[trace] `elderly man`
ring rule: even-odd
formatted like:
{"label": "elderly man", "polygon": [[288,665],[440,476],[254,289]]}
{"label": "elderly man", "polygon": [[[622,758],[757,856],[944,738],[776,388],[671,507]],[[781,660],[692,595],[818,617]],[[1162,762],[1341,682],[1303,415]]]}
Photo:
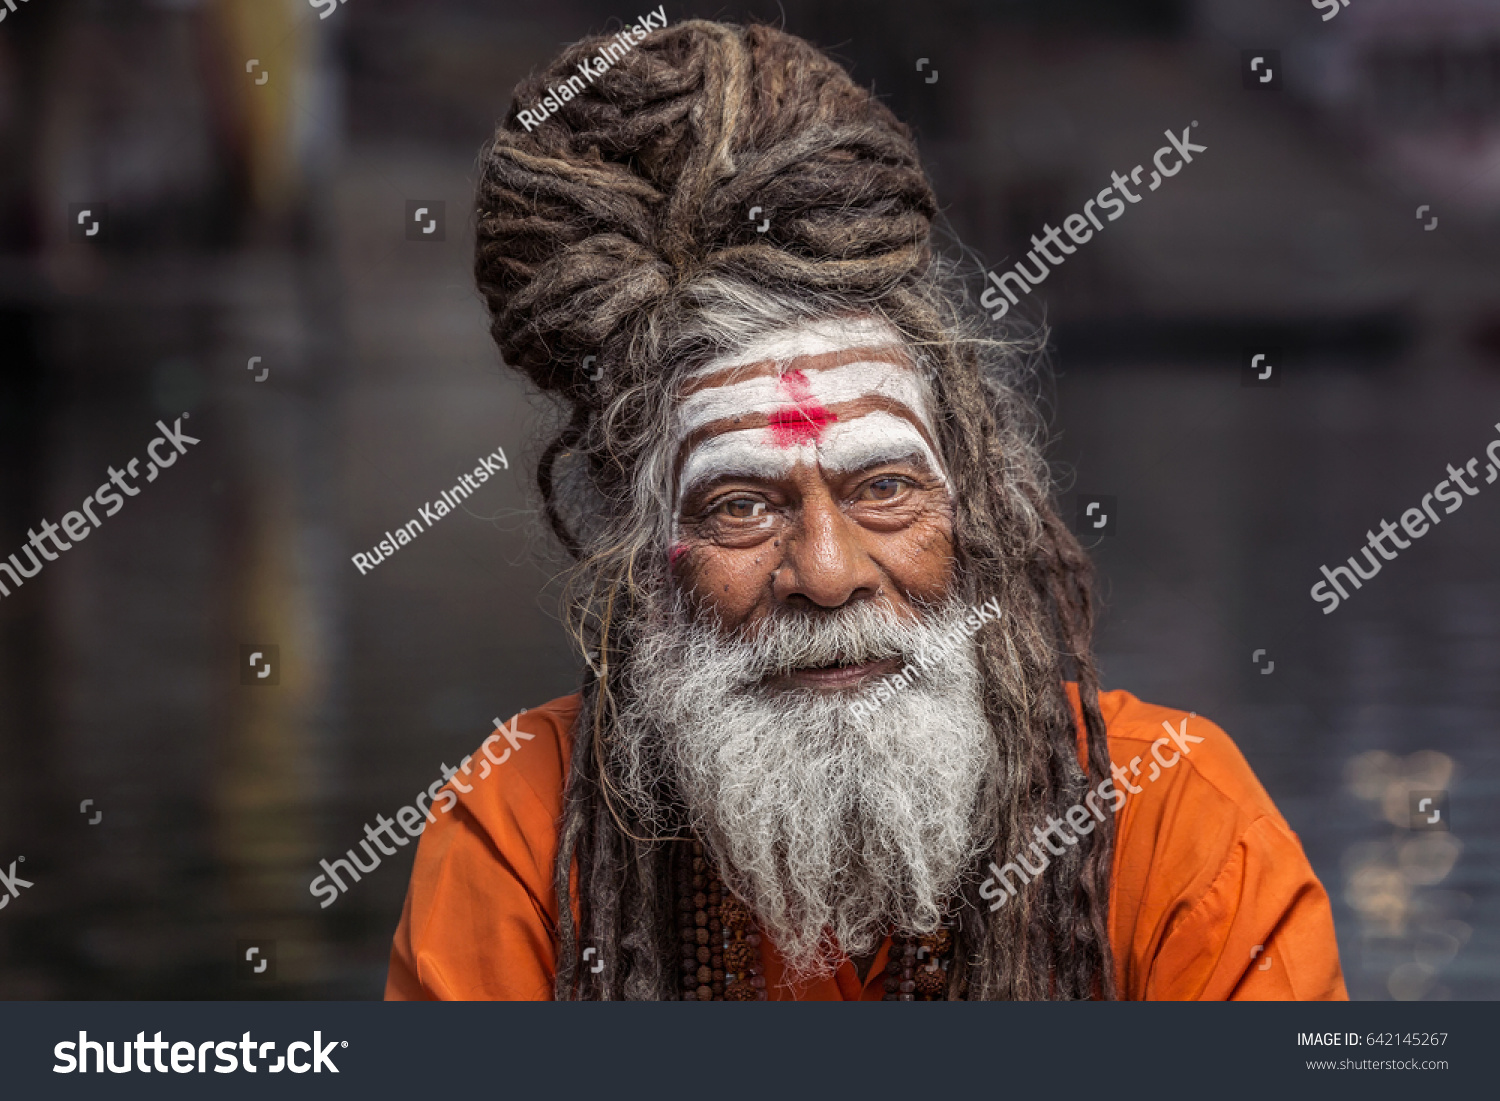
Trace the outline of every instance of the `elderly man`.
{"label": "elderly man", "polygon": [[551,527],[575,559],[565,608],[589,670],[580,692],[517,716],[497,757],[488,741],[451,787],[458,802],[424,834],[391,957],[389,998],[798,1000],[1341,998],[1345,996],[1327,898],[1290,829],[1227,736],[1205,720],[1100,689],[1091,655],[1090,567],[1054,510],[1015,342],[976,332],[930,240],[935,204],[908,131],[839,67],[802,41],[772,29],[693,22],[581,42],[519,88],[511,113],[482,157],[476,271],[505,360],[563,403],[569,420],[541,457],[537,479]]}

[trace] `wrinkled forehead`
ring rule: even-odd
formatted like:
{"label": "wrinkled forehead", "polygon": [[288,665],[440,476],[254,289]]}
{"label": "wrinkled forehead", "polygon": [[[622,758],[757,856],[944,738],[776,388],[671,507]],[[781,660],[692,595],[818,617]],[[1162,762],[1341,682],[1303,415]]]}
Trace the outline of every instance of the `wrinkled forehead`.
{"label": "wrinkled forehead", "polygon": [[914,460],[944,481],[926,389],[898,332],[876,318],[809,323],[775,331],[733,355],[708,361],[681,383],[674,419],[675,483],[677,501],[706,479],[728,477],[776,477],[801,462],[816,463],[827,469],[854,470],[882,462]]}

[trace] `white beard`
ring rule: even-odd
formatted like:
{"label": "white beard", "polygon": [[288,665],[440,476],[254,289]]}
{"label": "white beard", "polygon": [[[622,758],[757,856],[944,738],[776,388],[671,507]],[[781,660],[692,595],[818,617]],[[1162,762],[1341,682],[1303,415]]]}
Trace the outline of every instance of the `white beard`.
{"label": "white beard", "polygon": [[834,612],[784,613],[759,624],[749,637],[730,637],[714,622],[695,622],[679,597],[661,625],[644,630],[626,677],[628,701],[610,753],[621,792],[647,819],[664,820],[652,790],[662,780],[675,788],[728,886],[749,905],[795,979],[832,972],[841,950],[852,957],[872,953],[891,927],[917,934],[935,931],[962,876],[995,840],[998,816],[998,755],[994,734],[983,713],[980,670],[973,643],[919,672],[912,687],[898,690],[872,718],[851,717],[850,703],[874,698],[875,677],[856,690],[768,689],[761,678],[793,668],[903,656],[909,661],[961,628],[967,610],[953,600],[914,623],[898,619],[889,606],[866,601]]}

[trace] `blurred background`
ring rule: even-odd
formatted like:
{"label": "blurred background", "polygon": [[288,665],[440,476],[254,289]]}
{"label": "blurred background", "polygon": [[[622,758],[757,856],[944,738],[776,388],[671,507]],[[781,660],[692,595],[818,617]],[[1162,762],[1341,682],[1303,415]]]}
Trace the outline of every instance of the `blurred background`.
{"label": "blurred background", "polygon": [[[56,522],[177,419],[199,442],[92,534],[0,601],[0,864],[32,881],[0,914],[0,998],[378,998],[415,845],[400,850],[323,910],[310,879],[482,742],[494,722],[573,690],[579,677],[555,615],[557,556],[539,526],[530,476],[553,411],[502,367],[470,278],[474,160],[521,78],[571,41],[643,16],[653,0],[17,0],[0,26],[0,556],[19,550],[43,518]],[[1060,492],[1114,497],[1113,534],[1092,537],[1106,604],[1098,641],[1106,685],[1211,717],[1233,735],[1305,846],[1332,898],[1349,992],[1358,999],[1488,999],[1500,996],[1500,485],[1481,490],[1328,616],[1308,592],[1321,577],[1500,434],[1500,0],[1280,0],[835,0],[666,5],[667,17],[773,21],[827,49],[914,127],[953,233],[984,267],[1008,268],[1054,225],[1189,125],[1207,151],[1069,258],[1027,301],[1054,334],[1050,411]],[[497,448],[510,466],[422,536],[364,574],[352,563]],[[1411,792],[1446,791],[1448,829],[1413,829]],[[244,683],[244,646],[276,655],[276,683]],[[1254,351],[1271,354],[1277,386],[1243,385]],[[248,942],[276,963],[257,979],[236,968]]]}

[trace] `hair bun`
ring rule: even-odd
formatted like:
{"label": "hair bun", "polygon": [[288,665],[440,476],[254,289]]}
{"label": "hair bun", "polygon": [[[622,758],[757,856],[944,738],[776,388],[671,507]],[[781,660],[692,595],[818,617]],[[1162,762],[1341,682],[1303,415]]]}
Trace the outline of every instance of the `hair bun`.
{"label": "hair bun", "polygon": [[[808,43],[774,28],[691,21],[653,32],[628,50],[618,36],[599,36],[574,44],[544,71],[522,82],[506,120],[483,153],[477,196],[476,280],[491,313],[493,335],[505,359],[547,390],[560,391],[582,405],[598,402],[586,356],[614,363],[635,327],[696,275],[728,270],[767,282],[859,295],[881,292],[925,267],[935,202],[907,128],[842,69]],[[537,124],[549,93],[559,106]],[[583,62],[597,75],[591,82],[578,69]],[[599,75],[600,55],[614,59]]]}

